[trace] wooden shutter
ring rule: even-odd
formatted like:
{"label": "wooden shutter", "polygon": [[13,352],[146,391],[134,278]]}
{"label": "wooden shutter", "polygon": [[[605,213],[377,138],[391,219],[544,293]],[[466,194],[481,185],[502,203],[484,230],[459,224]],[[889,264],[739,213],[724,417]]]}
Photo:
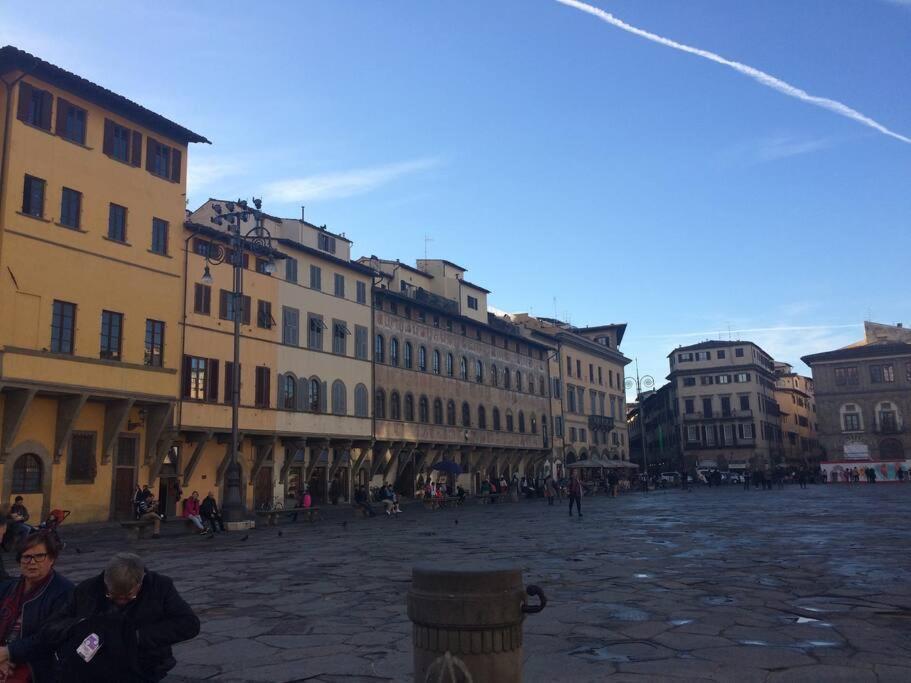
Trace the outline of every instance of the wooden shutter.
{"label": "wooden shutter", "polygon": [[224,402],[229,404],[231,402],[231,398],[233,387],[233,376],[234,364],[230,361],[226,361],[225,366],[225,377],[224,398]]}
{"label": "wooden shutter", "polygon": [[225,290],[220,290],[219,305],[219,317],[222,319],[227,319],[227,314],[228,298],[231,294]]}
{"label": "wooden shutter", "polygon": [[249,269],[249,253],[244,252],[243,255],[242,262],[244,270],[245,269]]}
{"label": "wooden shutter", "polygon": [[191,370],[192,364],[191,357],[185,355],[183,358],[182,394],[184,398],[190,398],[191,380]]}
{"label": "wooden shutter", "polygon": [[132,145],[131,152],[131,165],[135,167],[141,167],[142,134],[136,131],[131,131],[131,141]]}
{"label": "wooden shutter", "polygon": [[103,149],[103,153],[110,156],[113,156],[113,129],[114,125],[112,121],[108,119],[105,119],[104,126]]}
{"label": "wooden shutter", "polygon": [[218,400],[219,374],[219,361],[215,359],[208,359],[206,396],[208,401],[217,402]]}
{"label": "wooden shutter", "polygon": [[41,120],[38,125],[47,130],[50,130],[51,126],[51,111],[53,103],[53,97],[50,92],[44,90],[41,94],[42,99]]}
{"label": "wooden shutter", "polygon": [[328,412],[327,409],[327,382],[322,382],[320,392],[320,412],[324,414]]}
{"label": "wooden shutter", "polygon": [[149,137],[147,138],[146,153],[146,162],[145,169],[150,172],[152,172],[153,168],[152,164],[155,153],[155,147],[157,146],[157,142],[153,138]]}
{"label": "wooden shutter", "polygon": [[58,136],[64,134],[66,129],[66,119],[68,112],[72,105],[67,101],[62,98],[58,98],[57,103],[57,111],[55,127],[55,132]]}
{"label": "wooden shutter", "polygon": [[181,171],[182,155],[181,151],[175,148],[172,148],[171,161],[172,163],[170,171],[170,180],[174,182],[180,182],[181,178]]}
{"label": "wooden shutter", "polygon": [[242,297],[242,324],[249,325],[251,321],[251,297],[246,295]]}
{"label": "wooden shutter", "polygon": [[27,122],[30,103],[33,89],[31,85],[23,81],[20,81],[19,90],[19,97],[17,109],[17,119]]}
{"label": "wooden shutter", "polygon": [[267,367],[263,367],[261,370],[263,378],[264,387],[263,392],[263,400],[262,405],[265,407],[270,407],[270,403],[271,391],[270,387],[271,375],[271,370]]}
{"label": "wooden shutter", "polygon": [[203,312],[204,285],[197,283],[195,284],[194,299],[194,312],[199,313]]}

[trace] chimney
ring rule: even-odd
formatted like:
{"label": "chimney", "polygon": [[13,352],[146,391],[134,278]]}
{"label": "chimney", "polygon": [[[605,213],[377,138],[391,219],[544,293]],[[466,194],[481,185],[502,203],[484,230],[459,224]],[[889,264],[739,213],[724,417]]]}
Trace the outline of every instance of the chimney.
{"label": "chimney", "polygon": [[301,221],[304,222],[305,220],[305,207],[303,204],[301,207]]}

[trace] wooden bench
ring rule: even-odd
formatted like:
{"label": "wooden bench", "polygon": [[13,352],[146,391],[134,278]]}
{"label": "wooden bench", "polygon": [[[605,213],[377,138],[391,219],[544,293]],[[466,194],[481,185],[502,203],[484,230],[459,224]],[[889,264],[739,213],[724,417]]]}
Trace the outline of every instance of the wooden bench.
{"label": "wooden bench", "polygon": [[309,522],[313,522],[322,519],[322,515],[318,507],[301,508],[285,508],[266,510],[256,510],[257,515],[267,517],[267,522],[268,526],[276,526],[277,518],[281,515],[302,515],[305,520]]}

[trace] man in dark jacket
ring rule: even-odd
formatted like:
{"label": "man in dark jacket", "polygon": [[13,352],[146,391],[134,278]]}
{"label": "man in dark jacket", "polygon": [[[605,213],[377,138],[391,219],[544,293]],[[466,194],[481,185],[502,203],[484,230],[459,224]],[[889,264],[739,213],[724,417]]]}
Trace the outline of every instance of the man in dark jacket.
{"label": "man in dark jacket", "polygon": [[61,668],[61,681],[131,681],[154,682],[162,680],[176,664],[171,645],[194,638],[200,631],[200,622],[190,607],[179,595],[170,578],[145,569],[142,559],[132,553],[118,553],[109,562],[103,574],[80,583],[43,634],[56,651]]}
{"label": "man in dark jacket", "polygon": [[210,531],[214,533],[220,531],[224,532],[224,526],[218,505],[212,492],[210,490],[206,497],[202,502],[200,506],[200,515],[204,523],[208,525]]}

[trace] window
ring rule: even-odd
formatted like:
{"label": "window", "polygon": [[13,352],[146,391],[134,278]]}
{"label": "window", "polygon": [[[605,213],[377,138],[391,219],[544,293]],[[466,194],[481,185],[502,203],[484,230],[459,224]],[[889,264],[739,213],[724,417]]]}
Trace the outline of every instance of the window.
{"label": "window", "polygon": [[42,218],[44,215],[44,203],[46,182],[42,179],[25,174],[24,183],[22,213],[27,215]]}
{"label": "window", "polygon": [[366,360],[368,357],[368,331],[365,326],[355,325],[355,358]]}
{"label": "window", "polygon": [[567,385],[567,412],[574,413],[576,412],[576,393],[574,387]]}
{"label": "window", "polygon": [[716,378],[716,383],[719,384],[725,384],[730,383],[731,379],[731,375],[718,375]]}
{"label": "window", "polygon": [[522,391],[523,387],[523,381],[521,372],[517,370],[515,374],[516,391]]}
{"label": "window", "polygon": [[336,238],[322,233],[318,235],[318,248],[323,251],[334,254],[336,253]]}
{"label": "window", "polygon": [[711,385],[715,382],[712,376],[701,376],[700,379],[702,385]]}
{"label": "window", "polygon": [[321,290],[321,269],[317,266],[311,265],[309,269],[310,277],[310,289]]}
{"label": "window", "polygon": [[746,411],[750,410],[750,403],[749,396],[743,395],[739,397],[740,410]]}
{"label": "window", "polygon": [[572,443],[577,441],[577,429],[574,427],[570,427],[569,432],[569,439]]}
{"label": "window", "polygon": [[147,141],[146,170],[154,175],[173,182],[179,182],[181,178],[181,169],[182,154],[180,150],[148,137]]}
{"label": "window", "polygon": [[696,378],[694,377],[684,377],[683,380],[683,386],[695,386],[696,384]]}
{"label": "window", "polygon": [[594,382],[594,368],[593,364],[589,363],[589,380],[590,382]]}
{"label": "window", "polygon": [[564,433],[563,428],[563,418],[559,416],[554,418],[554,436],[562,438]]}
{"label": "window", "polygon": [[423,372],[427,370],[427,356],[426,349],[423,345],[419,347],[418,369]]}
{"label": "window", "polygon": [[492,419],[493,429],[498,432],[501,428],[500,413],[498,408],[494,407],[492,411]]}
{"label": "window", "polygon": [[404,398],[403,405],[403,418],[405,421],[412,422],[414,421],[414,399],[412,393],[407,393]]}
{"label": "window", "polygon": [[18,113],[17,118],[28,124],[50,131],[53,97],[50,92],[39,89],[23,81],[20,83],[19,92]]}
{"label": "window", "polygon": [[704,441],[705,445],[710,446],[715,446],[715,432],[714,425],[706,425],[703,427],[705,436]]}
{"label": "window", "polygon": [[503,373],[503,386],[507,389],[511,388],[511,374],[509,368],[504,368]]}
{"label": "window", "polygon": [[51,351],[57,353],[72,354],[74,350],[74,337],[76,305],[71,303],[56,300],[53,302],[51,336]]}
{"label": "window", "polygon": [[272,329],[274,322],[271,311],[271,302],[263,300],[258,300],[257,319],[257,326],[263,329]]}
{"label": "window", "polygon": [[347,336],[351,335],[345,323],[334,319],[333,323],[332,352],[339,355],[347,355]]}
{"label": "window", "polygon": [[393,391],[390,396],[390,419],[395,420],[401,420],[401,401],[398,392]]}
{"label": "window", "polygon": [[85,110],[63,99],[58,97],[56,127],[56,134],[61,137],[72,142],[84,145],[85,143],[86,120],[87,114]]}
{"label": "window", "polygon": [[383,336],[378,333],[375,338],[375,344],[374,359],[376,363],[381,363],[385,362],[385,340]]}
{"label": "window", "polygon": [[894,383],[894,368],[892,364],[884,364],[882,365],[870,365],[870,377],[872,383]]}
{"label": "window", "polygon": [[345,279],[343,275],[336,273],[334,276],[334,294],[336,297],[345,298]]}
{"label": "window", "polygon": [[484,376],[483,362],[480,360],[475,360],[475,376],[476,382],[481,383],[483,382]]}
{"label": "window", "polygon": [[478,299],[475,297],[469,295],[467,298],[467,302],[468,308],[474,310],[478,310]]}
{"label": "window", "polygon": [[434,315],[432,318],[432,326],[435,328],[439,328],[440,324],[440,319],[438,315]]}
{"label": "window", "polygon": [[273,268],[272,260],[271,262],[269,259],[257,258],[255,260],[255,271],[260,274],[270,276],[273,274],[269,271]]}
{"label": "window", "polygon": [[368,417],[367,397],[368,395],[366,386],[363,384],[357,384],[355,390],[355,416],[360,417]]}
{"label": "window", "polygon": [[158,218],[152,218],[152,232],[151,251],[157,254],[166,255],[168,251],[168,230],[169,226],[168,222]]}
{"label": "window", "polygon": [[285,280],[292,283],[297,283],[298,277],[298,264],[297,260],[291,257],[287,257],[284,259],[285,263]]}
{"label": "window", "polygon": [[96,455],[96,434],[92,432],[75,432],[71,435],[70,442],[69,457],[67,463],[66,481],[71,484],[86,483],[93,483],[97,474]]}
{"label": "window", "polygon": [[60,219],[60,224],[66,227],[79,230],[81,222],[81,211],[82,193],[65,187],[62,189]]}
{"label": "window", "polygon": [[581,378],[582,375],[581,370],[581,361],[577,359],[576,362],[576,377]]}
{"label": "window", "polygon": [[435,374],[440,374],[441,370],[441,355],[439,351],[435,349],[432,354],[432,372]]}
{"label": "window", "polygon": [[119,161],[139,168],[141,161],[142,135],[106,118],[104,129],[103,153]]}
{"label": "window", "polygon": [[[292,373],[287,373],[279,377],[280,387],[279,408],[288,411],[293,411],[297,409],[297,381],[295,377]],[[229,380],[226,375],[226,382]]]}
{"label": "window", "polygon": [[318,413],[322,411],[322,382],[317,378],[311,378],[308,384],[308,392],[307,401],[309,412]]}
{"label": "window", "polygon": [[486,411],[483,405],[479,405],[478,408],[477,428],[482,429],[487,429],[486,416]]}
{"label": "window", "polygon": [[336,415],[347,415],[347,394],[345,384],[340,380],[335,380],[332,385],[332,413]]}
{"label": "window", "polygon": [[860,412],[856,412],[856,405],[850,404],[843,408],[842,416],[843,422],[843,431],[862,431]]}
{"label": "window", "polygon": [[471,413],[469,404],[467,402],[463,402],[461,408],[461,425],[466,428],[471,426]]}
{"label": "window", "polygon": [[599,385],[603,385],[603,369],[600,365],[597,369],[598,379],[598,383]]}
{"label": "window", "polygon": [[270,394],[271,396],[270,386],[271,370],[267,367],[259,366],[255,368],[255,407],[268,408],[270,405]]}
{"label": "window", "polygon": [[288,345],[295,346],[299,346],[299,313],[298,309],[286,306],[282,306],[282,343]]}
{"label": "window", "polygon": [[443,410],[442,403],[441,399],[438,398],[434,400],[433,409],[433,420],[434,424],[443,424]]}
{"label": "window", "polygon": [[537,434],[537,422],[536,417],[533,413],[530,418],[530,430],[532,434]]}
{"label": "window", "polygon": [[429,402],[427,396],[421,396],[419,403],[419,421],[422,423],[429,423]]}
{"label": "window", "polygon": [[498,386],[498,370],[496,365],[492,363],[491,368],[491,383],[494,387]]}
{"label": "window", "polygon": [[694,399],[685,399],[685,411],[684,409],[685,414],[695,414]]}
{"label": "window", "polygon": [[109,209],[108,233],[107,236],[109,240],[126,243],[126,230],[127,210],[125,207],[111,203]]}
{"label": "window", "polygon": [[746,423],[744,424],[739,424],[738,428],[739,438],[746,440],[751,440],[755,438],[754,427],[753,423]]}
{"label": "window", "polygon": [[695,360],[698,361],[711,360],[711,352],[706,351],[702,352],[695,352]]}
{"label": "window", "polygon": [[509,433],[514,431],[514,425],[513,416],[511,411],[507,410],[505,418],[506,425],[506,429]]}
{"label": "window", "polygon": [[123,314],[104,310],[103,309],[101,321],[100,358],[111,360],[121,360]]}
{"label": "window", "polygon": [[699,428],[697,425],[689,425],[687,428],[687,442],[692,443],[697,443],[700,441]]}
{"label": "window", "polygon": [[559,378],[553,378],[552,383],[553,384],[552,389],[552,397],[558,399],[562,398],[561,382]]}
{"label": "window", "polygon": [[42,465],[41,461],[37,455],[29,453],[19,456],[13,465],[12,486],[11,493],[15,494],[42,493]]}
{"label": "window", "polygon": [[713,406],[711,398],[703,398],[702,401],[703,415],[706,417],[713,417]]}
{"label": "window", "polygon": [[146,319],[146,326],[144,356],[144,365],[152,367],[163,367],[163,347],[165,328],[165,323],[161,321]]}
{"label": "window", "polygon": [[566,370],[567,376],[572,377],[572,362],[571,357],[567,356],[566,361]]}
{"label": "window", "polygon": [[389,343],[389,359],[391,365],[397,367],[399,364],[399,343],[397,338],[391,337]]}
{"label": "window", "polygon": [[742,348],[735,348],[735,357],[744,357],[744,349]]}
{"label": "window", "polygon": [[366,304],[366,283],[361,281],[357,281],[356,286],[356,299],[357,303],[362,304]]}
{"label": "window", "polygon": [[519,411],[518,416],[518,431],[524,434],[526,425],[525,424],[525,417],[523,411]]}
{"label": "window", "polygon": [[731,412],[731,408],[730,397],[724,397],[720,398],[721,404],[721,412],[724,417],[730,416]]}
{"label": "window", "polygon": [[323,350],[323,331],[326,326],[322,320],[322,316],[314,314],[308,314],[308,348],[316,350]]}
{"label": "window", "polygon": [[453,376],[454,372],[454,358],[452,354],[448,352],[446,359],[446,372],[447,376]]}
{"label": "window", "polygon": [[452,400],[447,401],[446,418],[447,425],[451,426],[455,426],[456,422],[456,411],[455,402]]}
{"label": "window", "polygon": [[726,351],[724,350],[718,350],[717,353],[717,357],[719,360],[727,358],[726,357]]}
{"label": "window", "polygon": [[405,368],[410,369],[413,367],[413,348],[411,342],[406,341],[404,345],[403,358],[403,364]]}
{"label": "window", "polygon": [[744,383],[750,381],[750,373],[737,373],[734,377],[736,383]]}

